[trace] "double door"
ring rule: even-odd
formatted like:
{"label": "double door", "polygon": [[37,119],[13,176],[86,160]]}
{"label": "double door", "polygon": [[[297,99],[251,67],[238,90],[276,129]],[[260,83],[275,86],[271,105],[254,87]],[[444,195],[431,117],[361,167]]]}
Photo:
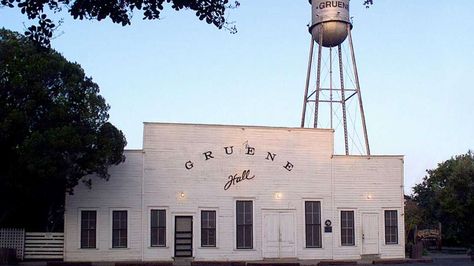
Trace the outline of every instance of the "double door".
{"label": "double door", "polygon": [[289,258],[296,257],[296,253],[295,212],[291,210],[273,210],[269,211],[264,211],[263,216],[263,258]]}

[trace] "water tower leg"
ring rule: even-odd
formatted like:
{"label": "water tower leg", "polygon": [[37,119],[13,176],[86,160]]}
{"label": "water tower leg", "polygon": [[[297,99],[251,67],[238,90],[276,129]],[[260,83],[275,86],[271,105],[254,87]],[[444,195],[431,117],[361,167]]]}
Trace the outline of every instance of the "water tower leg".
{"label": "water tower leg", "polygon": [[349,156],[348,137],[347,123],[346,110],[346,106],[345,101],[346,101],[345,97],[344,78],[342,56],[342,51],[340,43],[338,46],[339,67],[340,78],[341,88],[341,101],[343,117],[344,136],[345,146],[345,154]]}
{"label": "water tower leg", "polygon": [[330,128],[333,129],[334,129],[333,124],[333,115],[334,117],[333,110],[333,65],[332,58],[333,60],[332,51],[332,47],[330,47],[329,50],[329,77],[330,75],[329,82],[329,91],[330,97],[329,95],[330,114]]}
{"label": "water tower leg", "polygon": [[365,116],[363,106],[361,94],[360,90],[360,86],[358,74],[355,57],[351,33],[350,24],[347,24],[347,27],[349,43],[350,47],[353,66],[355,79],[356,91],[356,92],[358,96],[360,112],[361,112],[361,117],[364,134],[366,149],[367,155],[371,156],[370,150],[367,131]]}
{"label": "water tower leg", "polygon": [[306,80],[304,96],[303,107],[301,123],[301,127],[303,128],[305,123],[306,107],[307,107],[308,99],[308,95],[309,87],[311,72],[313,58],[314,42],[313,38],[311,36],[310,40],[311,39],[309,55],[308,65],[307,72],[307,76]]}
{"label": "water tower leg", "polygon": [[[317,73],[316,83],[315,102],[315,107],[314,124],[314,128],[317,128],[319,111],[319,104],[320,90],[321,90],[320,86],[321,62],[322,55],[322,51],[323,35],[323,30],[321,30],[319,34],[318,52]],[[319,25],[318,27],[323,27],[323,25]]]}

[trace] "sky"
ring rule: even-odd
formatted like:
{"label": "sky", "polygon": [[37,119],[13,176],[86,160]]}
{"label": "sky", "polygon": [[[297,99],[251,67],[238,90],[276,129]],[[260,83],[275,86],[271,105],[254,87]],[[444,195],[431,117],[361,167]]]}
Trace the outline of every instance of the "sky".
{"label": "sky", "polygon": [[[68,60],[78,62],[100,87],[103,95],[110,106],[110,121],[127,135],[128,149],[142,149],[143,122],[166,122],[299,127],[306,74],[310,37],[306,26],[311,18],[311,7],[307,0],[241,0],[240,8],[228,11],[228,20],[237,22],[238,34],[232,34],[201,21],[190,11],[165,10],[160,21],[143,21],[137,12],[130,26],[124,27],[105,21],[74,21],[64,13],[56,14],[56,18],[64,18],[64,22],[57,32],[51,46],[64,55]],[[414,184],[419,183],[426,174],[425,169],[435,169],[438,163],[474,148],[474,89],[472,79],[474,75],[474,22],[472,18],[473,0],[442,1],[424,0],[374,0],[375,4],[367,9],[362,4],[364,0],[351,0],[351,12],[354,27],[352,33],[372,154],[405,155],[405,192],[409,194]],[[18,10],[3,8],[0,12],[0,26],[21,32],[31,23]]]}

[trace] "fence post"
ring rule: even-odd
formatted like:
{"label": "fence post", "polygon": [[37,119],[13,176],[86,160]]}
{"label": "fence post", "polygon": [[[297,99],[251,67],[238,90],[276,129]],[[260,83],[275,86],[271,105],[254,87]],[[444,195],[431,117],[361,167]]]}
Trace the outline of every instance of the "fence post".
{"label": "fence post", "polygon": [[442,249],[442,225],[440,221],[439,224],[439,237],[437,243],[437,247],[440,252]]}
{"label": "fence post", "polygon": [[414,244],[417,244],[417,238],[418,232],[417,225],[415,225],[414,232],[414,236],[413,234],[414,240]]}

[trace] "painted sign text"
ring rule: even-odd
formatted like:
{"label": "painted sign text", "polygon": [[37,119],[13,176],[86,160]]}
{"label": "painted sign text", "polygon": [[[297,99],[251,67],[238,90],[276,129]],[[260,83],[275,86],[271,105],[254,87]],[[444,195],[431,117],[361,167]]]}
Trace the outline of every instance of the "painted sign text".
{"label": "painted sign text", "polygon": [[[258,157],[257,151],[255,147],[253,147],[246,145],[243,151],[244,155],[247,156],[254,156]],[[202,153],[202,157],[204,161],[211,161],[216,158],[215,157],[214,151],[209,150]],[[264,154],[261,158],[265,160],[273,162],[278,154],[266,151]],[[225,146],[227,147],[223,147],[223,153],[227,156],[233,155],[234,153],[234,146]],[[280,166],[282,167],[288,171],[292,171],[294,167],[293,163],[289,162],[291,161],[286,161],[286,163]],[[196,164],[192,161],[190,160],[186,162],[185,161],[184,165],[187,170],[191,170],[195,165]]]}
{"label": "painted sign text", "polygon": [[251,176],[250,170],[244,170],[240,176],[238,174],[230,175],[228,176],[228,180],[226,184],[224,186],[224,190],[228,190],[231,186],[236,185],[236,184],[245,180],[250,180],[256,177],[253,175]]}

